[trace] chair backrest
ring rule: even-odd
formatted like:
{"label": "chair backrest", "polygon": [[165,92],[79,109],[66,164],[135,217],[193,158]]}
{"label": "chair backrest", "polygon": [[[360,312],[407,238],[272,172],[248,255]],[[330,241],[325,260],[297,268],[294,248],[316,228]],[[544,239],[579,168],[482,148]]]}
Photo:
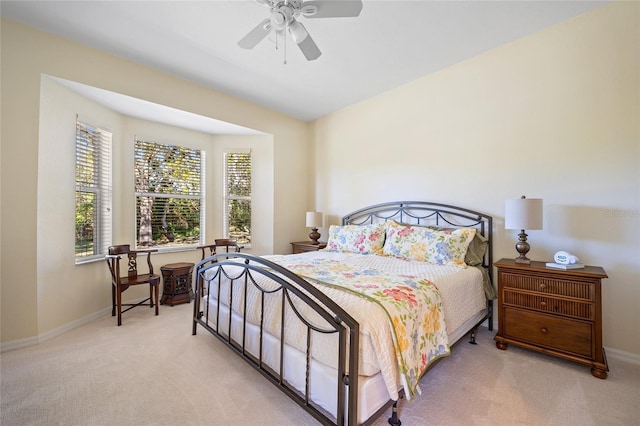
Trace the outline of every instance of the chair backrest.
{"label": "chair backrest", "polygon": [[[238,253],[245,247],[238,244],[236,239],[228,238],[221,238],[219,239],[215,239],[213,244],[201,246],[197,247],[202,250],[202,256],[201,260],[203,260],[207,257],[217,254],[217,247],[224,247],[227,253],[230,251],[230,246],[236,252]],[[209,254],[205,253],[207,248],[209,250]]]}
{"label": "chair backrest", "polygon": [[219,247],[224,247],[226,248],[226,252],[229,252],[229,247],[234,247],[234,250],[239,252],[240,247],[237,243],[237,239],[232,239],[226,238],[224,239],[215,239],[215,245]]}
{"label": "chair backrest", "polygon": [[147,254],[147,265],[149,270],[149,274],[153,274],[153,266],[151,262],[151,253],[157,251],[156,249],[140,250],[131,250],[129,244],[123,244],[121,245],[109,246],[107,259],[112,276],[115,280],[120,273],[119,260],[121,255],[127,255],[127,275],[130,277],[138,277],[138,271],[137,254]]}
{"label": "chair backrest", "polygon": [[[127,255],[127,267],[128,273],[126,274],[130,277],[135,277],[138,275],[137,258],[137,254],[135,251],[131,251],[129,244],[124,244],[122,245],[110,246],[108,250],[109,255]],[[118,272],[114,271],[118,276],[119,274],[119,265],[115,268]],[[116,257],[115,261],[119,264],[118,259]]]}

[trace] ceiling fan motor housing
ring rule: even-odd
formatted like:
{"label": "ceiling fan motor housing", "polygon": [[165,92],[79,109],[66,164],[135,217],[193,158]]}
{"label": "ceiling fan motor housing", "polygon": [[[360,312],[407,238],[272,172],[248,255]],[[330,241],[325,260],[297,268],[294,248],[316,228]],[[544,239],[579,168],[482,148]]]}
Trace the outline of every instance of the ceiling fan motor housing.
{"label": "ceiling fan motor housing", "polygon": [[273,26],[279,30],[283,29],[294,20],[295,17],[301,13],[300,9],[301,1],[299,0],[294,0],[290,1],[282,1],[274,5],[271,10],[271,21]]}

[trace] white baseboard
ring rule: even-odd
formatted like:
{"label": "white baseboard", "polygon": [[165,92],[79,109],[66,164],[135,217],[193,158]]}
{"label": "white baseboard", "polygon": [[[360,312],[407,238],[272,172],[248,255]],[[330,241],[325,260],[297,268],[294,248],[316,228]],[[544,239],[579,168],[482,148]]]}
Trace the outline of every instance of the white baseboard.
{"label": "white baseboard", "polygon": [[636,365],[640,365],[640,355],[635,354],[607,347],[605,349],[607,358],[612,360],[625,362],[630,363]]}
{"label": "white baseboard", "polygon": [[36,345],[39,343],[37,335],[36,337],[32,337],[20,339],[2,343],[0,343],[0,353],[6,352]]}
{"label": "white baseboard", "polygon": [[[635,365],[640,365],[640,355],[611,348],[609,347],[605,347],[606,354],[607,358],[611,360],[634,364]],[[494,315],[494,329],[493,327],[494,334],[498,329],[498,325],[497,320]],[[488,328],[488,321],[485,321],[481,326]]]}
{"label": "white baseboard", "polygon": [[111,312],[111,306],[104,309],[79,319],[63,325],[40,335],[32,337],[6,342],[0,344],[0,353],[6,352],[32,346],[37,345],[79,327]]}
{"label": "white baseboard", "polygon": [[111,312],[112,307],[108,307],[101,310],[93,313],[80,319],[71,322],[42,334],[38,338],[38,343],[42,343],[50,339],[63,334],[74,329],[79,327],[92,321]]}

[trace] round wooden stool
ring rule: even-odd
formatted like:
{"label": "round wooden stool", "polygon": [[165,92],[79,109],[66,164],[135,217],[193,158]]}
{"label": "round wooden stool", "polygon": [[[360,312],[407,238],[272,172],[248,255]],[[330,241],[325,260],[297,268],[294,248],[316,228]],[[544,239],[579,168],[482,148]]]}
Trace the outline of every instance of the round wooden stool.
{"label": "round wooden stool", "polygon": [[165,265],[160,268],[162,273],[164,285],[163,290],[163,294],[160,303],[173,306],[177,304],[188,303],[194,298],[192,286],[192,274],[195,263],[189,263],[183,262],[181,263],[174,263]]}

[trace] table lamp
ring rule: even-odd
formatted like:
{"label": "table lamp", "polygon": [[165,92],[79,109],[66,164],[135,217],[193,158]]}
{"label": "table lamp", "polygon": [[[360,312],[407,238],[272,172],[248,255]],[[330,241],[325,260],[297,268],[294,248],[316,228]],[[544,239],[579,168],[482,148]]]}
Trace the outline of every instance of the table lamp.
{"label": "table lamp", "polygon": [[323,212],[306,212],[306,226],[313,229],[309,235],[311,242],[315,245],[319,244],[318,238],[319,239],[321,235],[318,231],[318,227],[322,227],[323,223]]}
{"label": "table lamp", "polygon": [[515,263],[522,264],[529,264],[532,262],[525,256],[530,249],[530,245],[527,241],[527,235],[524,229],[533,230],[542,230],[543,218],[542,212],[543,200],[534,198],[527,198],[523,195],[520,199],[510,199],[505,201],[505,229],[520,229],[519,239],[515,246],[519,256],[515,259]]}

